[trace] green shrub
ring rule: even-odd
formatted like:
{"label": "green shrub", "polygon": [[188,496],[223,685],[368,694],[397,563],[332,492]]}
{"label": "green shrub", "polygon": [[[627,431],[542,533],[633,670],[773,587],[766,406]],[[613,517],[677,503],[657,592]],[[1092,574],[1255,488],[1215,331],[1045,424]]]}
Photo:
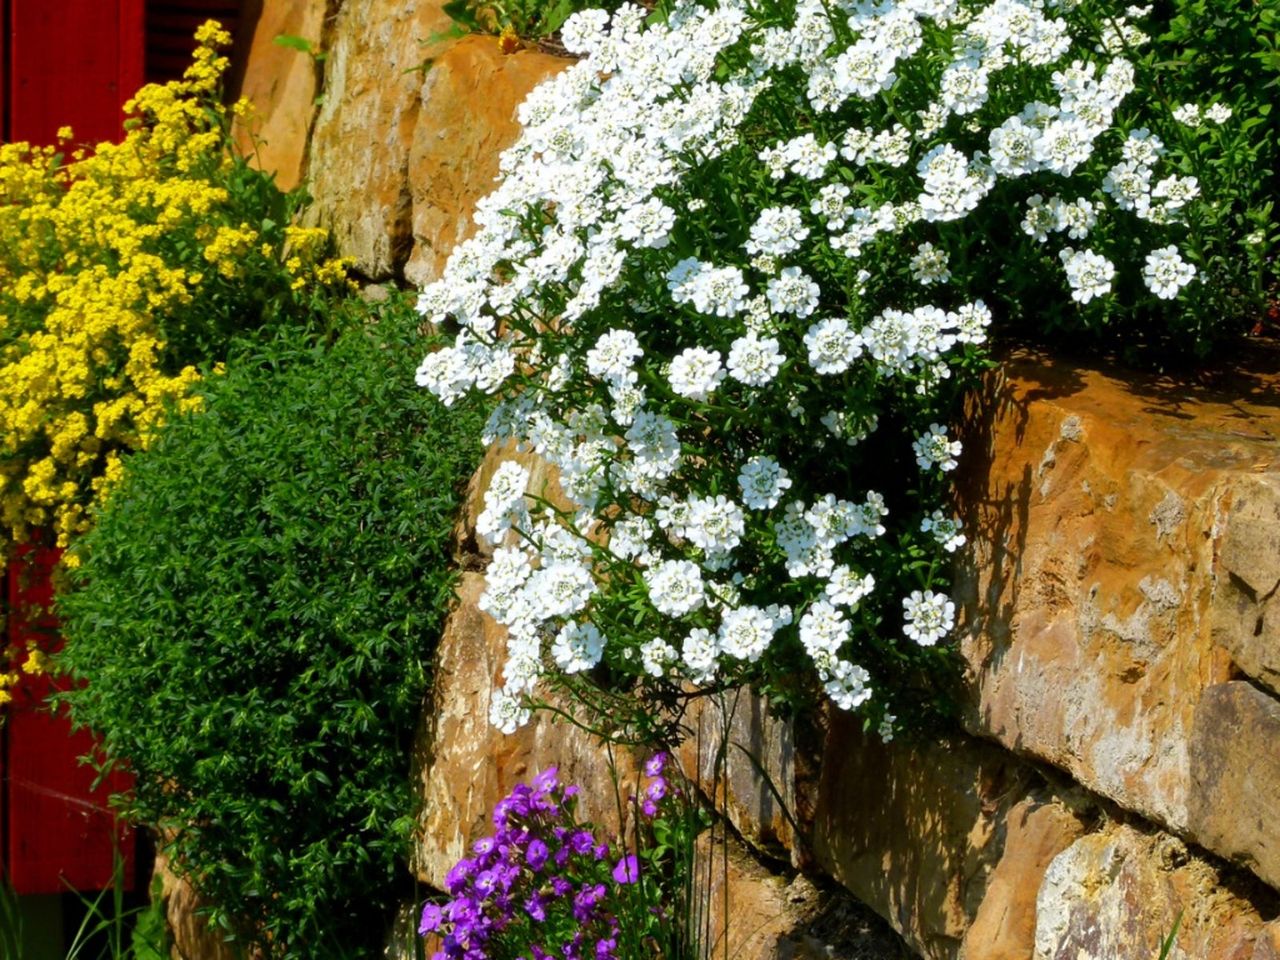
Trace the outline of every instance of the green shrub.
{"label": "green shrub", "polygon": [[240,350],[225,375],[206,382],[204,413],[178,418],[164,428],[152,448],[131,458],[120,486],[78,548],[83,560],[57,607],[67,636],[61,664],[81,684],[65,698],[73,720],[100,733],[107,762],[126,764],[138,777],[134,794],[120,800],[129,817],[160,828],[162,848],[215,906],[214,919],[279,958],[360,955],[382,934],[381,916],[392,899],[413,810],[408,770],[411,734],[427,687],[430,652],[452,593],[451,534],[460,485],[474,464],[479,424],[474,411],[446,412],[413,384],[413,321],[399,304],[376,323],[355,325],[326,349],[295,333]]}

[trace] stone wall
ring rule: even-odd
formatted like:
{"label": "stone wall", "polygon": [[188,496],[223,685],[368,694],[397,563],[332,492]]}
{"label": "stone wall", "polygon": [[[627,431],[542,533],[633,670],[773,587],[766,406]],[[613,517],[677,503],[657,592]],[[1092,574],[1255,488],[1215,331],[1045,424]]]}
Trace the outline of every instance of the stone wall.
{"label": "stone wall", "polygon": [[[860,916],[853,897],[870,906],[922,957],[979,960],[1151,959],[1177,924],[1177,960],[1280,960],[1280,504],[1280,357],[1258,353],[1252,366],[1208,387],[1018,354],[970,400],[957,502],[971,540],[955,571],[962,608],[963,728],[936,742],[881,741],[863,736],[857,718],[833,711],[795,723],[781,721],[747,691],[728,704],[703,703],[689,718],[700,734],[681,749],[681,761],[727,809],[739,839],[729,872],[732,952],[740,957],[895,956],[889,939],[837,937],[821,916]],[[500,149],[516,135],[513,108],[525,92],[564,63],[534,49],[503,56],[491,38],[438,39],[447,22],[434,1],[265,2],[267,13],[300,21],[324,8],[323,105],[313,119],[296,85],[248,82],[280,70],[255,43],[245,89],[263,91],[261,134],[287,157],[306,157],[316,220],[328,225],[366,278],[420,283],[437,275],[450,246],[469,231],[469,208],[490,186]],[[607,768],[600,748],[574,728],[545,719],[509,738],[484,723],[502,659],[503,632],[476,607],[485,557],[473,551],[477,485],[458,539],[465,578],[438,652],[437,683],[424,718],[417,773],[426,802],[413,866],[420,880],[434,885],[510,784],[553,761],[587,784],[601,782]],[[709,756],[723,732],[755,754],[768,778],[734,749],[721,781],[709,784]],[[511,453],[492,450],[482,473]]]}

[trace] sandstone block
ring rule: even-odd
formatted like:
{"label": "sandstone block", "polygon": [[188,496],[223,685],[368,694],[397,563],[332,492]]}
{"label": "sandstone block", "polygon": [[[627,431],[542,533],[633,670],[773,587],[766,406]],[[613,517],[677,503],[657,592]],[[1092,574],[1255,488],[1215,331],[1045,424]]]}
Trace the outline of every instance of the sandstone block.
{"label": "sandstone block", "polygon": [[403,273],[408,281],[420,286],[438,277],[454,245],[471,234],[474,204],[494,189],[500,153],[519,136],[516,108],[534,86],[572,62],[530,50],[504,56],[492,37],[471,36],[448,47],[427,72],[421,89],[422,111],[414,127],[408,157],[408,178],[411,208],[412,249]]}
{"label": "sandstone block", "polygon": [[388,278],[407,259],[411,243],[411,202],[407,171],[409,148],[422,103],[423,76],[419,70],[434,48],[426,41],[448,29],[450,21],[436,0],[366,0],[342,4],[332,29],[332,36],[324,65],[324,101],[316,117],[310,147],[308,177],[314,202],[308,217],[331,230],[340,253],[354,258],[357,270],[373,281]]}
{"label": "sandstone block", "polygon": [[1169,960],[1246,960],[1254,954],[1256,940],[1263,935],[1261,918],[1254,905],[1228,891],[1217,871],[1202,860],[1191,856],[1181,842],[1167,835],[1145,833],[1130,826],[1112,823],[1072,844],[1052,861],[1038,893],[1034,960],[1106,960],[1159,957],[1162,943],[1177,929]]}
{"label": "sandstone block", "polygon": [[436,274],[454,243],[468,233],[473,204],[491,190],[499,153],[516,137],[515,106],[537,82],[568,62],[532,50],[503,55],[493,37],[444,38],[452,23],[437,0],[371,1],[341,4],[324,69],[324,100],[315,121],[309,166],[310,187],[315,200],[310,217],[332,230],[340,252],[355,259],[356,270],[374,281],[401,274],[411,262],[410,279],[418,283]]}
{"label": "sandstone block", "polygon": [[[971,400],[965,464],[958,485],[961,513],[973,545],[957,568],[957,589],[963,610],[960,646],[966,665],[968,729],[1061,768],[1090,789],[1224,855],[1251,859],[1268,878],[1280,874],[1274,851],[1217,847],[1220,836],[1197,833],[1191,812],[1204,804],[1192,775],[1192,735],[1205,692],[1242,670],[1270,683],[1277,659],[1270,591],[1280,578],[1277,559],[1280,410],[1274,404],[1207,392],[1188,404],[1163,385],[1021,356],[1006,364],[1003,378]],[[1251,801],[1274,822],[1280,817],[1280,790],[1271,789]],[[1258,745],[1239,741],[1221,745],[1244,763]]]}
{"label": "sandstone block", "polygon": [[321,65],[306,53],[274,42],[281,35],[298,37],[310,43],[313,50],[323,49],[324,24],[339,0],[275,0],[263,3],[254,26],[239,93],[251,101],[255,110],[248,123],[236,122],[233,132],[237,147],[263,170],[275,174],[278,187],[288,191],[301,182],[305,166],[309,135],[322,75]]}
{"label": "sandstone block", "polygon": [[1273,474],[1254,474],[1243,479],[1233,492],[1229,518],[1218,545],[1212,625],[1213,640],[1230,654],[1239,669],[1274,692],[1280,692],[1280,476]]}
{"label": "sandstone block", "polygon": [[1211,687],[1204,692],[1196,713],[1190,748],[1191,777],[1194,787],[1189,817],[1191,834],[1206,846],[1243,864],[1274,887],[1280,888],[1280,754],[1280,702],[1245,682],[1237,681]]}

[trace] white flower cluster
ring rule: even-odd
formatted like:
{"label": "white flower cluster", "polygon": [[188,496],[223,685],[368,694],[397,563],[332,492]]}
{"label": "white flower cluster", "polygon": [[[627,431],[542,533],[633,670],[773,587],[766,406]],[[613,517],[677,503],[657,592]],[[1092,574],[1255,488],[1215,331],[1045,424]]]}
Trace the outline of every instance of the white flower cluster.
{"label": "white flower cluster", "polygon": [[[505,464],[492,479],[477,532],[497,544],[481,606],[510,631],[509,662],[490,716],[506,730],[528,718],[521,701],[550,662],[569,674],[624,661],[646,675],[710,682],[723,670],[760,662],[778,642],[800,644],[835,703],[852,710],[872,697],[871,675],[853,660],[860,609],[879,589],[862,565],[889,517],[885,496],[796,452],[817,447],[813,424],[852,446],[864,443],[879,423],[872,409],[849,409],[847,399],[868,384],[927,397],[971,346],[984,342],[992,316],[984,301],[957,292],[946,306],[920,301],[949,294],[956,265],[938,231],[973,214],[1001,185],[1074,177],[1100,148],[1135,80],[1121,43],[1078,42],[1064,16],[1075,4],[1040,0],[800,0],[764,25],[743,0],[704,6],[678,0],[666,21],[646,25],[647,10],[627,2],[615,14],[577,13],[563,26],[564,45],[583,58],[537,88],[518,109],[524,134],[502,157],[500,186],[476,208],[477,234],[454,249],[442,278],[421,292],[419,310],[434,323],[459,326],[456,343],[425,358],[417,380],[447,404],[473,389],[502,396],[486,428],[484,441],[514,440],[555,464],[576,513],[532,509],[524,468]],[[1198,191],[1193,177],[1154,178],[1164,147],[1146,129],[1132,129],[1094,196],[1027,196],[1023,230],[1042,243],[1058,232],[1084,242],[1103,216],[1133,215],[1156,224],[1175,222]],[[954,625],[954,604],[925,588],[902,597],[902,636],[924,647],[939,642]],[[1073,299],[1085,304],[1110,292],[1116,267],[1093,249],[1062,248],[1058,256]],[[926,483],[955,470],[961,445],[937,422],[908,444]],[[895,292],[916,304],[883,305],[868,294],[885,250],[906,250],[915,290]],[[1172,297],[1195,276],[1174,246],[1150,253],[1143,277],[1158,297]],[[882,98],[905,76],[936,71],[931,101],[915,112],[888,111]],[[1053,97],[990,117],[1027,68],[1052,76]],[[760,173],[727,185],[737,192],[730,206],[706,181],[728,157]],[[945,552],[964,543],[958,522],[934,511],[920,528]],[[779,584],[804,601],[797,611],[776,604]],[[766,143],[746,137],[747,120],[771,133]],[[646,634],[611,656],[632,628]],[[795,118],[809,113],[813,130],[797,131]],[[1140,31],[1125,24],[1124,43],[1141,41]]]}

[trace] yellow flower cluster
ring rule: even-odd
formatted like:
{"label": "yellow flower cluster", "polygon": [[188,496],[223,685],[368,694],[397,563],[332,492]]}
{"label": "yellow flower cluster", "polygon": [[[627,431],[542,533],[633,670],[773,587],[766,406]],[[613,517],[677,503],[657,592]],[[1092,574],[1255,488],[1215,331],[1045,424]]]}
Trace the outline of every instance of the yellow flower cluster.
{"label": "yellow flower cluster", "polygon": [[72,131],[63,129],[59,147],[0,144],[0,565],[8,547],[44,529],[62,546],[87,526],[88,511],[122,475],[121,455],[146,446],[166,411],[196,408],[197,364],[213,359],[187,343],[185,351],[172,344],[213,284],[234,282],[247,289],[259,286],[245,271],[272,266],[284,290],[299,290],[313,283],[333,288],[348,284],[343,262],[326,258],[326,231],[274,227],[266,211],[257,225],[246,221],[228,188],[237,159],[230,149],[228,111],[219,98],[220,81],[229,61],[217,52],[231,37],[212,20],[197,31],[194,60],[180,81],[143,87],[128,104],[125,142],[65,153]]}

